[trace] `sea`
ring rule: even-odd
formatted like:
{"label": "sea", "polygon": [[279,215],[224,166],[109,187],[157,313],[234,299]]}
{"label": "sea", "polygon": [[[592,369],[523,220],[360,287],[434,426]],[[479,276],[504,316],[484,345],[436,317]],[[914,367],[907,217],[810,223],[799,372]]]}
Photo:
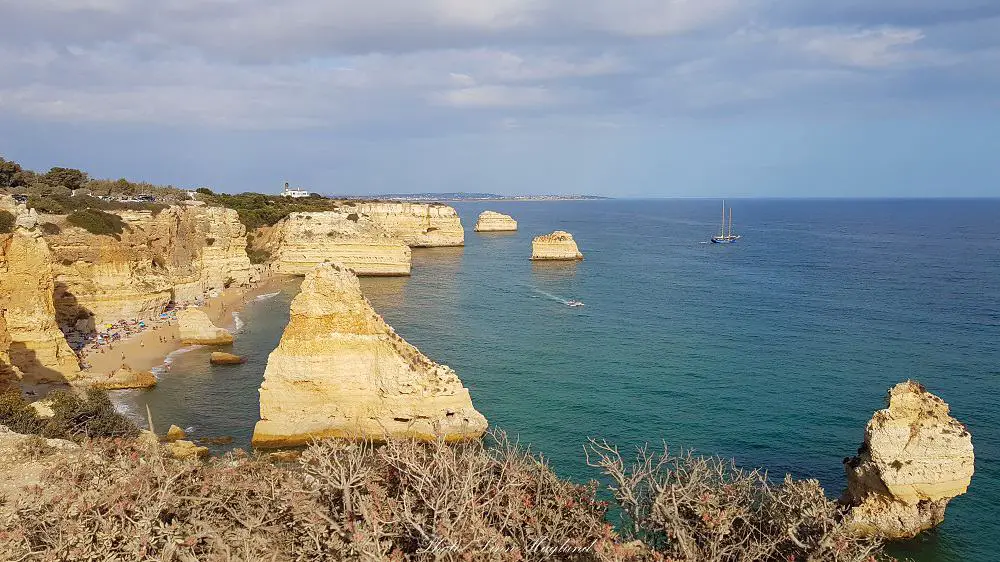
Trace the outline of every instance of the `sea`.
{"label": "sea", "polygon": [[[412,278],[363,278],[364,294],[397,332],[433,359],[455,368],[488,421],[543,454],[557,474],[584,482],[598,476],[583,458],[588,438],[606,439],[626,450],[642,444],[729,458],[746,467],[766,467],[772,477],[817,478],[831,497],[838,496],[846,484],[841,460],[856,453],[873,412],[883,407],[889,387],[913,378],[944,399],[973,435],[977,468],[967,494],[953,500],[941,527],[890,549],[894,555],[918,561],[990,561],[1000,553],[1000,295],[1000,200],[729,200],[740,241],[729,246],[706,243],[719,229],[721,201],[687,199],[455,203],[467,231],[465,248],[414,249]],[[234,447],[247,448],[258,413],[258,392],[268,355],[281,336],[297,286],[253,300],[242,313],[234,351],[249,359],[243,366],[209,366],[207,348],[186,349],[171,355],[154,390],[125,392],[119,400],[142,419],[148,403],[158,425],[177,424],[197,436],[234,436]],[[558,229],[573,233],[586,260],[576,263],[529,262],[532,237]],[[512,214],[520,225],[516,234],[479,234],[472,231],[478,213],[487,209]],[[584,307],[568,307],[569,300],[583,301]]]}

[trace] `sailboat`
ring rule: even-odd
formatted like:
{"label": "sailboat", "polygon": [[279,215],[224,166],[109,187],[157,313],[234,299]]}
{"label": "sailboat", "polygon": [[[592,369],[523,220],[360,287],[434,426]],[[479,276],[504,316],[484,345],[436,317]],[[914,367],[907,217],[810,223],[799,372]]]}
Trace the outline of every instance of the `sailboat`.
{"label": "sailboat", "polygon": [[711,242],[717,244],[727,244],[732,243],[741,238],[741,236],[732,232],[732,208],[729,209],[729,218],[728,231],[727,233],[726,216],[726,209],[725,202],[723,199],[722,214],[722,221],[719,234],[711,238]]}

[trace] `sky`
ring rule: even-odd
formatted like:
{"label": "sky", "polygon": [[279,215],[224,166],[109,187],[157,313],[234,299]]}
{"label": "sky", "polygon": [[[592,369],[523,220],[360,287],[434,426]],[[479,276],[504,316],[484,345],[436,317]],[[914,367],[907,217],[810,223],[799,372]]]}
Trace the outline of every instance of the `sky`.
{"label": "sky", "polygon": [[0,0],[0,155],[34,169],[77,166],[93,175],[229,191],[278,191],[283,182],[326,194],[429,192],[580,193],[632,197],[803,197],[1000,196],[1000,0],[261,0]]}

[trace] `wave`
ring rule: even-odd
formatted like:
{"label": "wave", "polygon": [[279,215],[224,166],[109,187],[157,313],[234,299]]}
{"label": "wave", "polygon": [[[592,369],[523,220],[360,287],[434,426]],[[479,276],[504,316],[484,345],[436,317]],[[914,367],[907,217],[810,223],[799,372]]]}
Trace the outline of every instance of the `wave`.
{"label": "wave", "polygon": [[238,312],[233,312],[232,314],[234,325],[234,331],[238,332],[244,327],[245,323],[241,318]]}
{"label": "wave", "polygon": [[274,293],[270,293],[259,295],[252,300],[256,302],[268,300],[280,294],[280,292],[272,292]]}
{"label": "wave", "polygon": [[158,366],[152,368],[151,371],[157,378],[163,373],[169,369],[176,356],[202,347],[199,345],[193,345],[181,348],[180,348],[171,352],[165,356],[163,362]]}

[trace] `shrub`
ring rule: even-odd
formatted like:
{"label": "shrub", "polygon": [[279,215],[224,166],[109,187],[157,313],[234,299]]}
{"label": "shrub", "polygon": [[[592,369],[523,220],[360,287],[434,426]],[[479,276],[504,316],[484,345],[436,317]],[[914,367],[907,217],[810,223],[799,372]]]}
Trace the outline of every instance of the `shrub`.
{"label": "shrub", "polygon": [[83,209],[72,212],[66,219],[71,224],[83,228],[93,234],[119,236],[124,230],[126,226],[120,216],[94,209]]}
{"label": "shrub", "polygon": [[92,453],[64,457],[43,477],[44,494],[23,494],[0,506],[9,531],[0,535],[0,550],[11,560],[31,554],[46,559],[116,560],[170,558],[180,560],[388,560],[461,559],[449,549],[458,549],[472,560],[551,560],[543,548],[580,549],[589,555],[556,556],[564,560],[607,558],[618,548],[613,530],[604,520],[605,506],[594,498],[594,485],[582,486],[561,480],[539,459],[500,436],[497,442],[487,447],[480,442],[451,446],[400,441],[381,446],[327,442],[312,445],[303,454],[297,469],[288,469],[238,452],[202,463],[175,461],[160,457],[133,443],[94,442]]}
{"label": "shrub", "polygon": [[213,191],[211,189],[204,187],[200,187],[195,190],[196,193],[210,196],[214,195]]}
{"label": "shrub", "polygon": [[205,240],[206,245],[208,246],[212,246],[216,240],[214,239],[216,238],[208,237]]}
{"label": "shrub", "polygon": [[19,389],[11,388],[0,393],[0,425],[6,426],[14,432],[26,434],[36,434],[40,433],[44,424],[42,420],[36,417],[35,410],[29,406]]}
{"label": "shrub", "polygon": [[67,210],[63,203],[62,198],[51,196],[47,196],[30,194],[26,205],[30,208],[34,208],[38,213],[59,214],[65,214]]}
{"label": "shrub", "polygon": [[98,389],[88,389],[84,398],[72,392],[59,390],[51,392],[47,397],[55,415],[46,422],[41,432],[44,437],[78,440],[85,438],[95,438],[120,437],[133,438],[138,436],[138,429],[134,422],[117,412],[106,392]]}
{"label": "shrub", "polygon": [[16,219],[14,215],[8,211],[4,210],[0,210],[0,234],[6,234],[12,232],[16,222]]}
{"label": "shrub", "polygon": [[353,222],[358,222],[359,220],[359,215],[356,213],[352,213],[347,216],[347,219]]}
{"label": "shrub", "polygon": [[49,235],[57,235],[61,233],[61,228],[57,225],[50,222],[46,222],[39,225],[43,233]]}
{"label": "shrub", "polygon": [[639,449],[633,462],[628,467],[615,446],[591,440],[587,448],[589,466],[599,467],[611,482],[611,490],[622,510],[625,535],[641,540],[668,559],[729,562],[748,560],[777,561],[781,560],[870,561],[880,548],[875,541],[852,536],[843,523],[841,507],[827,498],[816,480],[795,481],[788,475],[782,483],[772,483],[764,471],[739,469],[732,461],[688,455],[671,455],[666,448],[659,455],[646,448]]}

